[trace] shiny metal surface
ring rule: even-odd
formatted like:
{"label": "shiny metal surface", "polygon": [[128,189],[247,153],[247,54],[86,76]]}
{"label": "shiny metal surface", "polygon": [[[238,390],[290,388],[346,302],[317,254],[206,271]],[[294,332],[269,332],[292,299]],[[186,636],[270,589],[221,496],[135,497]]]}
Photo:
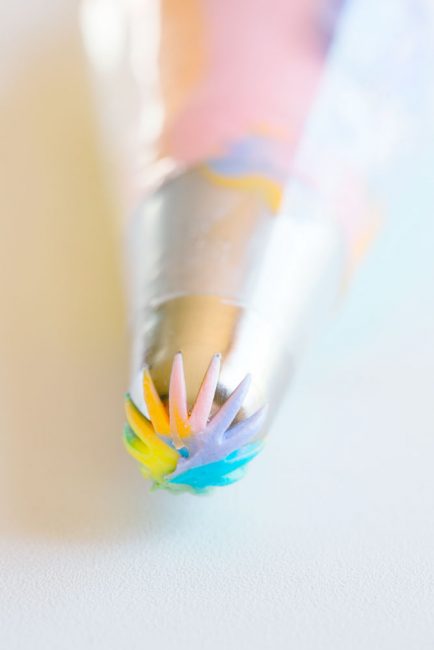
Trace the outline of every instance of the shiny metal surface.
{"label": "shiny metal surface", "polygon": [[184,357],[189,403],[193,402],[212,354],[222,352],[222,370],[216,398],[217,406],[248,372],[253,376],[252,386],[240,417],[250,414],[265,403],[270,405],[269,413],[273,414],[292,374],[298,353],[323,313],[335,298],[341,275],[341,259],[339,255],[339,235],[333,222],[315,212],[315,203],[303,188],[296,188],[288,204],[290,208],[277,215],[271,213],[259,192],[238,191],[211,184],[197,168],[169,181],[144,202],[135,216],[131,242],[133,358],[132,363],[132,397],[145,411],[138,379],[144,364],[148,364],[161,397],[167,397],[170,368],[174,354],[181,349]]}

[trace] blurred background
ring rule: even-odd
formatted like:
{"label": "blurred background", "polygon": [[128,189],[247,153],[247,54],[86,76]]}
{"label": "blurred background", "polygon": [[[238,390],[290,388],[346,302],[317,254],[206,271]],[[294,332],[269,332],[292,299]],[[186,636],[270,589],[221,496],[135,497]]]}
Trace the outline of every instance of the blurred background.
{"label": "blurred background", "polygon": [[[433,104],[415,107],[417,124],[400,152],[391,160],[376,186],[383,206],[383,225],[341,306],[307,354],[270,437],[269,447],[243,482],[208,499],[149,494],[135,466],[123,451],[120,435],[123,421],[122,398],[128,380],[128,351],[121,257],[112,192],[108,185],[79,27],[77,3],[70,0],[19,0],[13,3],[0,2],[0,265],[0,547],[0,639],[4,648],[142,648],[144,642],[183,647],[217,647],[236,648],[242,641],[255,648],[340,649],[430,649],[434,641],[434,480],[432,471],[434,455],[434,299],[434,147]],[[413,72],[423,86],[432,83],[434,65],[429,49]],[[369,23],[359,27],[369,46]]]}

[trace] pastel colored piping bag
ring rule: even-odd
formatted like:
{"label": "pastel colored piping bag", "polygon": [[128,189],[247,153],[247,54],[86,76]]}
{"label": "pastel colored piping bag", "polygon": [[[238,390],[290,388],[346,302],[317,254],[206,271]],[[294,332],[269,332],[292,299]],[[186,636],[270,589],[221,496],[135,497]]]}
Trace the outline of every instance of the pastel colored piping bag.
{"label": "pastel colored piping bag", "polygon": [[[377,18],[381,11],[372,1],[314,0],[182,0],[88,0],[83,4],[82,19],[85,45],[95,71],[94,80],[113,173],[122,199],[122,230],[126,234],[132,344],[132,380],[126,400],[125,446],[155,487],[199,493],[237,481],[260,450],[302,348],[338,296],[350,272],[381,222],[372,189],[376,158],[366,136],[373,118],[375,102],[393,114],[404,105],[401,80],[390,83],[393,55],[384,46],[388,29]],[[366,58],[366,45],[355,37],[367,11],[372,18],[371,41],[382,53],[381,61]],[[388,105],[379,91],[383,80],[389,79]],[[407,7],[405,0],[397,0],[394,6]],[[386,159],[391,147],[385,142]]]}

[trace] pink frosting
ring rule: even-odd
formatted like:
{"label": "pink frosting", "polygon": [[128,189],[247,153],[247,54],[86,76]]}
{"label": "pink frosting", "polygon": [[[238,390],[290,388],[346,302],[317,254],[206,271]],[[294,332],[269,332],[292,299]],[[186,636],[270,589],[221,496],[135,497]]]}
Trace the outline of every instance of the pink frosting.
{"label": "pink frosting", "polygon": [[[289,163],[310,108],[320,78],[337,4],[337,0],[235,0],[204,0],[200,2],[186,1],[185,19],[192,21],[192,11],[202,37],[196,42],[187,42],[186,31],[179,23],[180,14],[175,15],[178,24],[171,22],[171,1],[167,0],[164,5],[162,26],[165,49],[173,43],[173,51],[178,54],[183,44],[176,40],[185,38],[185,48],[196,49],[195,56],[202,59],[201,68],[194,83],[187,88],[176,89],[183,99],[175,112],[168,112],[162,141],[164,153],[188,164],[224,153],[230,143],[250,133],[267,134],[284,143]],[[173,85],[177,62],[170,61],[170,51],[164,54],[167,67],[163,71]]]}

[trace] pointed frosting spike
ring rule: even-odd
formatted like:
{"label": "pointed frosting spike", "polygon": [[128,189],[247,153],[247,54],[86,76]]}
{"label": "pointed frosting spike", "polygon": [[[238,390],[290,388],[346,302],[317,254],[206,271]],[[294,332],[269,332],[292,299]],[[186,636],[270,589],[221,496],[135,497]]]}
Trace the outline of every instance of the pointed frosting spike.
{"label": "pointed frosting spike", "polygon": [[137,437],[141,439],[144,444],[148,445],[150,440],[154,440],[157,436],[152,425],[137,408],[128,395],[125,400],[125,408],[126,418],[129,426]]}
{"label": "pointed frosting spike", "polygon": [[177,452],[170,446],[161,440],[155,432],[151,424],[137,408],[128,396],[125,402],[125,408],[128,424],[124,433],[124,438],[128,451],[151,472],[152,477],[156,480],[161,481],[168,474],[172,472],[176,468],[179,456]]}
{"label": "pointed frosting spike", "polygon": [[222,441],[222,449],[226,456],[236,450],[239,449],[252,442],[252,439],[260,432],[261,428],[264,423],[267,411],[267,407],[262,407],[251,416],[237,423],[224,434]]}
{"label": "pointed frosting spike", "polygon": [[170,425],[168,416],[165,408],[157,392],[148,368],[146,367],[143,372],[143,389],[144,399],[153,427],[158,434],[167,436],[170,435]]}
{"label": "pointed frosting spike", "polygon": [[198,433],[206,428],[210,414],[219,377],[221,361],[221,354],[215,354],[212,358],[196,398],[189,420],[190,426],[193,433]]}
{"label": "pointed frosting spike", "polygon": [[172,366],[169,391],[169,405],[170,427],[172,438],[177,447],[184,446],[182,440],[190,435],[190,427],[188,421],[185,378],[184,373],[182,353],[179,352],[175,355]]}
{"label": "pointed frosting spike", "polygon": [[211,420],[207,428],[207,433],[212,436],[220,436],[228,429],[241,407],[249,388],[251,381],[250,375],[247,375],[220,408]]}

